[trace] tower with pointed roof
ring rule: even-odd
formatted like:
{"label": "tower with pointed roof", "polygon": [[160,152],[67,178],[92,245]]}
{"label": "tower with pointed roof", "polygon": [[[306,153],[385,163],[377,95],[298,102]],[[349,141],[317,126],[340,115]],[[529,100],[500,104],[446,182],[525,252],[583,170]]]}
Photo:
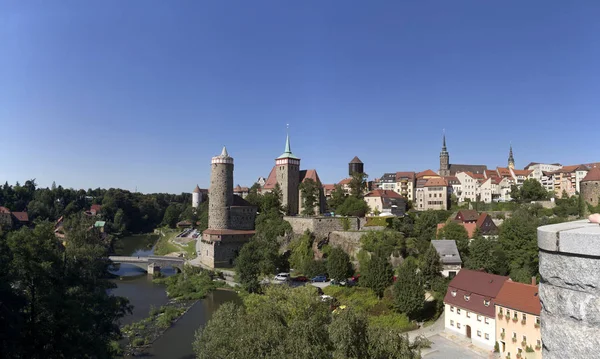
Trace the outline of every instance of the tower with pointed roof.
{"label": "tower with pointed roof", "polygon": [[356,156],[349,162],[349,176],[352,177],[353,173],[360,173],[360,174],[364,173],[364,165],[362,161]]}
{"label": "tower with pointed roof", "polygon": [[211,161],[211,178],[210,185],[209,214],[208,229],[230,229],[230,214],[229,212],[233,202],[233,181],[234,159],[228,155],[225,145],[220,155],[213,157]]}
{"label": "tower with pointed roof", "polygon": [[443,142],[442,149],[440,153],[440,162],[439,175],[444,177],[450,175],[449,158],[449,153],[448,153],[446,145],[445,133],[444,131],[443,138]]}
{"label": "tower with pointed roof", "polygon": [[296,157],[291,151],[289,133],[286,137],[285,149],[283,154],[276,158],[276,177],[282,193],[282,205],[287,215],[294,215],[298,214],[299,206],[299,190],[300,168],[300,158]]}
{"label": "tower with pointed roof", "polygon": [[512,143],[510,146],[508,161],[508,166],[510,169],[514,169],[515,168],[514,155],[513,157]]}
{"label": "tower with pointed roof", "polygon": [[192,207],[194,208],[198,208],[201,201],[201,191],[198,185],[197,185],[193,191],[192,196]]}

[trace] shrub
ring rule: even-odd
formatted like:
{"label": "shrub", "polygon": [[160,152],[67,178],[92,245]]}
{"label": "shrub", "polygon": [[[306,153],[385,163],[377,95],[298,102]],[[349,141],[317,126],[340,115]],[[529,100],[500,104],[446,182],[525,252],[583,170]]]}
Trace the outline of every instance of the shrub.
{"label": "shrub", "polygon": [[497,353],[499,352],[499,344],[496,340],[494,347],[494,352]]}
{"label": "shrub", "polygon": [[143,338],[137,337],[132,340],[132,346],[136,347],[143,346],[145,342]]}
{"label": "shrub", "polygon": [[416,329],[417,325],[409,320],[405,314],[393,313],[388,314],[369,317],[369,324],[372,326],[377,327],[388,330],[395,329],[401,332],[404,332]]}

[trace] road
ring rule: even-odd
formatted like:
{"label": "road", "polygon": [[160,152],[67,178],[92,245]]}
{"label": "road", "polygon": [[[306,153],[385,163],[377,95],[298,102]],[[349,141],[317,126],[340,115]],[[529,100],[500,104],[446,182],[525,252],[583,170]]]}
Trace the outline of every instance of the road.
{"label": "road", "polygon": [[439,335],[435,335],[428,338],[432,343],[431,348],[424,350],[422,354],[424,359],[481,359],[486,357],[474,352],[460,344],[451,341]]}

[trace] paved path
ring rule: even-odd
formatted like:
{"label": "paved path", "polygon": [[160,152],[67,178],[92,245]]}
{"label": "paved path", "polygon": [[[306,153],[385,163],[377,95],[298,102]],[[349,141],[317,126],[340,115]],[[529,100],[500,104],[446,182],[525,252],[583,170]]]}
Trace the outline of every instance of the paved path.
{"label": "paved path", "polygon": [[442,313],[440,317],[431,325],[427,327],[421,328],[408,332],[409,339],[412,341],[418,336],[423,336],[427,338],[431,337],[440,333],[444,330],[445,323],[444,319],[445,317],[445,313]]}
{"label": "paved path", "polygon": [[440,335],[435,335],[427,339],[432,340],[432,345],[430,349],[425,349],[422,353],[423,359],[479,359],[486,358],[486,356],[471,350],[460,344],[450,340]]}

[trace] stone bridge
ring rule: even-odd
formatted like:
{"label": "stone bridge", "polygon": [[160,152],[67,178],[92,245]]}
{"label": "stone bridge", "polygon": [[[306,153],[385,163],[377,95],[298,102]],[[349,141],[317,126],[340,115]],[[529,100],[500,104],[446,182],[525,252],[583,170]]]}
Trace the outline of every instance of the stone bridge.
{"label": "stone bridge", "polygon": [[149,256],[145,257],[125,256],[110,256],[109,259],[114,263],[123,263],[135,265],[145,270],[150,274],[154,274],[155,271],[159,271],[161,267],[171,267],[181,272],[186,261],[184,258],[164,256]]}

